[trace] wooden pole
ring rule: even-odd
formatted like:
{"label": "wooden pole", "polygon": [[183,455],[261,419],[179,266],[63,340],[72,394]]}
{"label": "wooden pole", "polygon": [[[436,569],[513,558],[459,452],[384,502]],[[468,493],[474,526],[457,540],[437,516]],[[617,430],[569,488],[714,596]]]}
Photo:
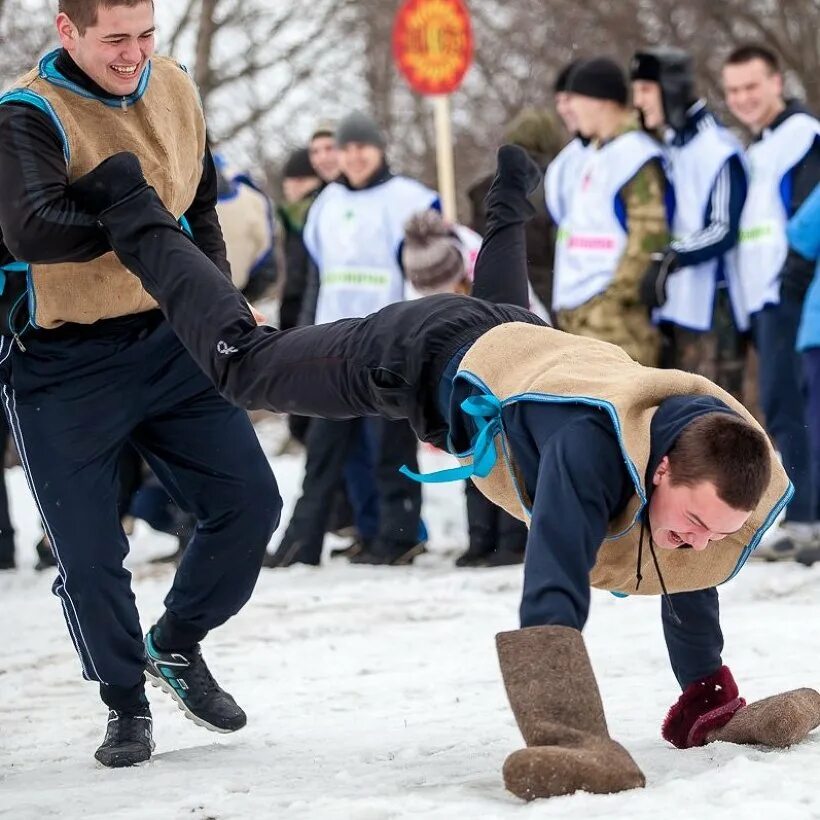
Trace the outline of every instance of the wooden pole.
{"label": "wooden pole", "polygon": [[456,221],[456,202],[453,149],[449,95],[434,95],[433,100],[434,104],[437,160],[438,178],[438,190],[441,198],[442,212],[445,219],[452,222]]}

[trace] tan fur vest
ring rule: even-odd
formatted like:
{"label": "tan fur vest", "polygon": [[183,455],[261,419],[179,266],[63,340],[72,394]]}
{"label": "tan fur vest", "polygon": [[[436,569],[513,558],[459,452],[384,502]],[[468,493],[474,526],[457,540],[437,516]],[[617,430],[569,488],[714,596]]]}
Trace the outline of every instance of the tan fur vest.
{"label": "tan fur vest", "polygon": [[[671,396],[693,394],[715,396],[760,430],[756,421],[734,398],[703,377],[678,371],[642,367],[615,345],[523,323],[506,323],[487,332],[474,343],[461,362],[458,377],[486,387],[501,402],[526,400],[545,401],[572,398],[599,406],[610,414],[637,492],[622,514],[610,522],[607,539],[602,544],[589,581],[595,587],[627,594],[660,594],[661,586],[646,543],[642,561],[643,580],[636,591],[636,568],[641,524],[635,522],[646,500],[645,476],[650,455],[650,422],[659,405]],[[669,593],[704,589],[726,581],[740,568],[761,536],[791,495],[791,485],[772,448],[772,481],[756,509],[739,532],[710,545],[705,551],[656,549],[661,571]],[[529,513],[521,504],[530,505],[505,441],[501,441],[503,432],[496,437],[497,464],[486,478],[472,478],[484,495],[511,514],[528,524]]]}
{"label": "tan fur vest", "polygon": [[[205,123],[197,91],[191,79],[174,60],[154,56],[150,64],[150,75],[143,94],[137,101],[114,107],[55,84],[43,75],[40,68],[32,70],[15,84],[14,89],[26,89],[47,101],[58,118],[64,134],[68,179],[72,181],[90,171],[106,158],[120,151],[131,151],[139,157],[147,180],[157,191],[167,208],[177,217],[181,217],[193,202],[202,173],[205,144]],[[99,320],[143,312],[157,306],[137,280],[110,252],[90,262],[32,265],[29,283],[29,303],[32,322],[41,328],[54,328],[66,322],[89,324]]]}

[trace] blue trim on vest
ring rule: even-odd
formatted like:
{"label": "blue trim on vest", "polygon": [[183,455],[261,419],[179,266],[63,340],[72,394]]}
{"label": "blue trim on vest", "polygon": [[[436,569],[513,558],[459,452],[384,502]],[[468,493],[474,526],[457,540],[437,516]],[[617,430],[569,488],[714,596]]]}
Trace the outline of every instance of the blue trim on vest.
{"label": "blue trim on vest", "polygon": [[0,96],[0,104],[19,102],[29,105],[39,110],[50,118],[55,126],[63,146],[63,151],[67,165],[70,161],[70,150],[67,134],[55,110],[48,100],[29,89],[14,89]]}
{"label": "blue trim on vest", "polygon": [[183,231],[190,239],[194,239],[192,230],[189,223],[187,218],[184,214],[179,218],[178,222],[180,226]]}
{"label": "blue trim on vest", "polygon": [[749,543],[744,549],[735,569],[723,584],[734,578],[746,562],[752,553],[758,546],[762,537],[765,533],[774,523],[776,519],[791,499],[794,493],[794,487],[790,480],[788,486],[782,497],[770,512],[763,524],[756,532]]}
{"label": "blue trim on vest", "polygon": [[131,106],[140,100],[146,91],[152,70],[152,64],[149,60],[141,75],[136,91],[130,95],[111,99],[101,98],[69,80],[57,70],[54,64],[61,49],[55,49],[44,56],[40,61],[38,67],[40,77],[54,85],[68,90],[87,99],[94,100],[112,108],[118,108]]}

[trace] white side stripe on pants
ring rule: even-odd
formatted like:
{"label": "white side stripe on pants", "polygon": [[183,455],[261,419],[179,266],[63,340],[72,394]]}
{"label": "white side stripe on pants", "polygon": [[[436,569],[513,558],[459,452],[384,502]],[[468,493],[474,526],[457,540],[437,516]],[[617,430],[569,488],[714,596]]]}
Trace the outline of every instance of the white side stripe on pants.
{"label": "white side stripe on pants", "polygon": [[[22,467],[53,550],[57,561],[60,583],[55,586],[55,594],[60,598],[71,637],[82,665],[84,678],[105,684],[97,670],[80,623],[76,608],[67,587],[68,576],[59,554],[59,547],[44,513],[30,468],[18,414],[16,408],[16,397],[9,384],[3,384],[2,388],[4,405],[9,424],[21,462]],[[0,340],[0,366],[4,363],[13,351],[13,341],[4,335]],[[8,349],[4,350],[6,344]]]}

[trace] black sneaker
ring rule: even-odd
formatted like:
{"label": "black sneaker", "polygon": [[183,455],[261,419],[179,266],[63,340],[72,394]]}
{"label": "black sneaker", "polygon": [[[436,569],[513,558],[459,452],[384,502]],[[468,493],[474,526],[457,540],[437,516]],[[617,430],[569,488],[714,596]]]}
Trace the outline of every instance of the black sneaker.
{"label": "black sneaker", "polygon": [[185,653],[160,651],[154,644],[152,628],[145,637],[146,663],[146,677],[151,684],[170,694],[186,717],[198,725],[211,731],[228,734],[244,727],[247,721],[246,714],[236,703],[232,696],[221,688],[213,678],[203,658],[198,644],[193,650]]}
{"label": "black sneaker", "polygon": [[149,760],[154,748],[152,736],[152,720],[149,708],[133,713],[129,713],[112,709],[109,713],[106,734],[103,742],[95,753],[95,759],[105,766],[114,768],[132,766]]}

